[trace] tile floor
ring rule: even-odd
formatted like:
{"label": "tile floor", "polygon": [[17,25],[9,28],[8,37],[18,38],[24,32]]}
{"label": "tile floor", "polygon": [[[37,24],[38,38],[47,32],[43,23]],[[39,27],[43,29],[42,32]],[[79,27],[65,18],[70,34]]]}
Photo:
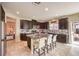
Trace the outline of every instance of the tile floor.
{"label": "tile floor", "polygon": [[68,44],[67,46],[67,44],[57,43],[57,45],[55,49],[48,51],[50,52],[46,55],[49,56],[79,56],[79,46],[75,47],[76,46],[72,46]]}
{"label": "tile floor", "polygon": [[[7,50],[6,56],[32,56],[34,55],[31,55],[31,51],[30,50],[27,46],[27,42],[26,41],[16,42],[13,40],[9,41],[7,41],[7,47],[6,52]],[[55,49],[48,51],[50,52],[45,55],[47,56],[79,56],[79,46],[76,47],[68,44],[58,43],[57,44],[57,45]]]}
{"label": "tile floor", "polygon": [[7,41],[7,47],[6,52],[6,56],[30,56],[31,55],[31,51],[30,50],[27,46],[27,42],[26,41],[16,42],[13,40],[9,40],[11,41]]}

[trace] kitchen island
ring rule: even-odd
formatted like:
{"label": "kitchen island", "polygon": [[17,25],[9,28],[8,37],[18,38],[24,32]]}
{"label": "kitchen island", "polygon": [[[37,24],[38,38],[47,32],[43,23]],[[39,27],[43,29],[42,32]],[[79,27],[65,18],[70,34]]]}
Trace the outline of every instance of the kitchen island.
{"label": "kitchen island", "polygon": [[40,48],[38,47],[43,45],[44,44],[39,42],[42,40],[47,40],[47,34],[43,33],[39,34],[40,33],[31,33],[33,34],[28,34],[25,36],[29,39],[27,39],[27,44],[30,49],[31,49],[31,53],[33,54],[33,51],[34,47],[36,48]]}

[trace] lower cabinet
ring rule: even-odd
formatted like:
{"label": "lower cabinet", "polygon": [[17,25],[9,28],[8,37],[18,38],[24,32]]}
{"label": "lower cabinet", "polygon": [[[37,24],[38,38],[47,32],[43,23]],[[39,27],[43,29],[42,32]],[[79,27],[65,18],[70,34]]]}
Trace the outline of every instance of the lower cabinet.
{"label": "lower cabinet", "polygon": [[58,34],[57,38],[57,42],[66,43],[66,40],[67,36],[63,34]]}

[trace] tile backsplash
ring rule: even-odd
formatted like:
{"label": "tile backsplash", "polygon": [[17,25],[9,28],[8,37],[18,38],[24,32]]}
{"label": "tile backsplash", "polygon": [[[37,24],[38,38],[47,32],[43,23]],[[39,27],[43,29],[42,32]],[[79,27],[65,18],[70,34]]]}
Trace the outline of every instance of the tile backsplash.
{"label": "tile backsplash", "polygon": [[[49,33],[60,34],[64,34],[68,35],[68,30],[55,30],[43,29],[36,29],[35,28],[36,32],[45,33]],[[19,33],[29,33],[27,32],[31,33],[33,32],[31,31],[35,29],[21,29],[21,32]]]}
{"label": "tile backsplash", "polygon": [[50,30],[47,32],[51,33],[58,34],[64,34],[68,35],[68,30]]}

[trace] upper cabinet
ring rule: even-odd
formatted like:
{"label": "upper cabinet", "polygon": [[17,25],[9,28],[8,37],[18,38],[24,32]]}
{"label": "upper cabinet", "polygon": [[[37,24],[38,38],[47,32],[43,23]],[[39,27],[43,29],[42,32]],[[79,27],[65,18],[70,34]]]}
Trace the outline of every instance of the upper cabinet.
{"label": "upper cabinet", "polygon": [[39,28],[42,29],[48,29],[48,24],[49,26],[48,22],[42,22],[44,23],[39,23]]}
{"label": "upper cabinet", "polygon": [[37,25],[37,21],[36,20],[32,20],[32,25]]}
{"label": "upper cabinet", "polygon": [[56,18],[58,19],[54,19],[50,21],[49,22],[49,29],[52,30],[61,30],[68,29],[68,18],[62,18],[60,19]]}
{"label": "upper cabinet", "polygon": [[59,29],[68,29],[68,18],[61,18],[63,19],[59,19]]}
{"label": "upper cabinet", "polygon": [[54,20],[49,21],[49,29],[52,30],[58,30],[59,29],[58,25],[59,27],[58,23],[58,19],[54,19]]}
{"label": "upper cabinet", "polygon": [[26,20],[20,20],[20,25],[21,23],[20,28],[23,29],[31,29],[35,28],[38,29],[36,28],[43,29],[48,29],[48,22],[41,22],[43,23],[39,22],[38,22],[35,20],[30,21]]}
{"label": "upper cabinet", "polygon": [[0,5],[0,19],[1,21],[5,21],[5,13],[3,8],[1,4]]}
{"label": "upper cabinet", "polygon": [[20,24],[21,24],[20,28],[23,29],[28,29],[29,25],[28,27],[28,21],[26,20],[20,20]]}
{"label": "upper cabinet", "polygon": [[32,25],[34,25],[33,28],[35,26],[37,29],[39,26],[39,29],[48,29],[48,22],[39,22],[35,20],[32,20]]}

